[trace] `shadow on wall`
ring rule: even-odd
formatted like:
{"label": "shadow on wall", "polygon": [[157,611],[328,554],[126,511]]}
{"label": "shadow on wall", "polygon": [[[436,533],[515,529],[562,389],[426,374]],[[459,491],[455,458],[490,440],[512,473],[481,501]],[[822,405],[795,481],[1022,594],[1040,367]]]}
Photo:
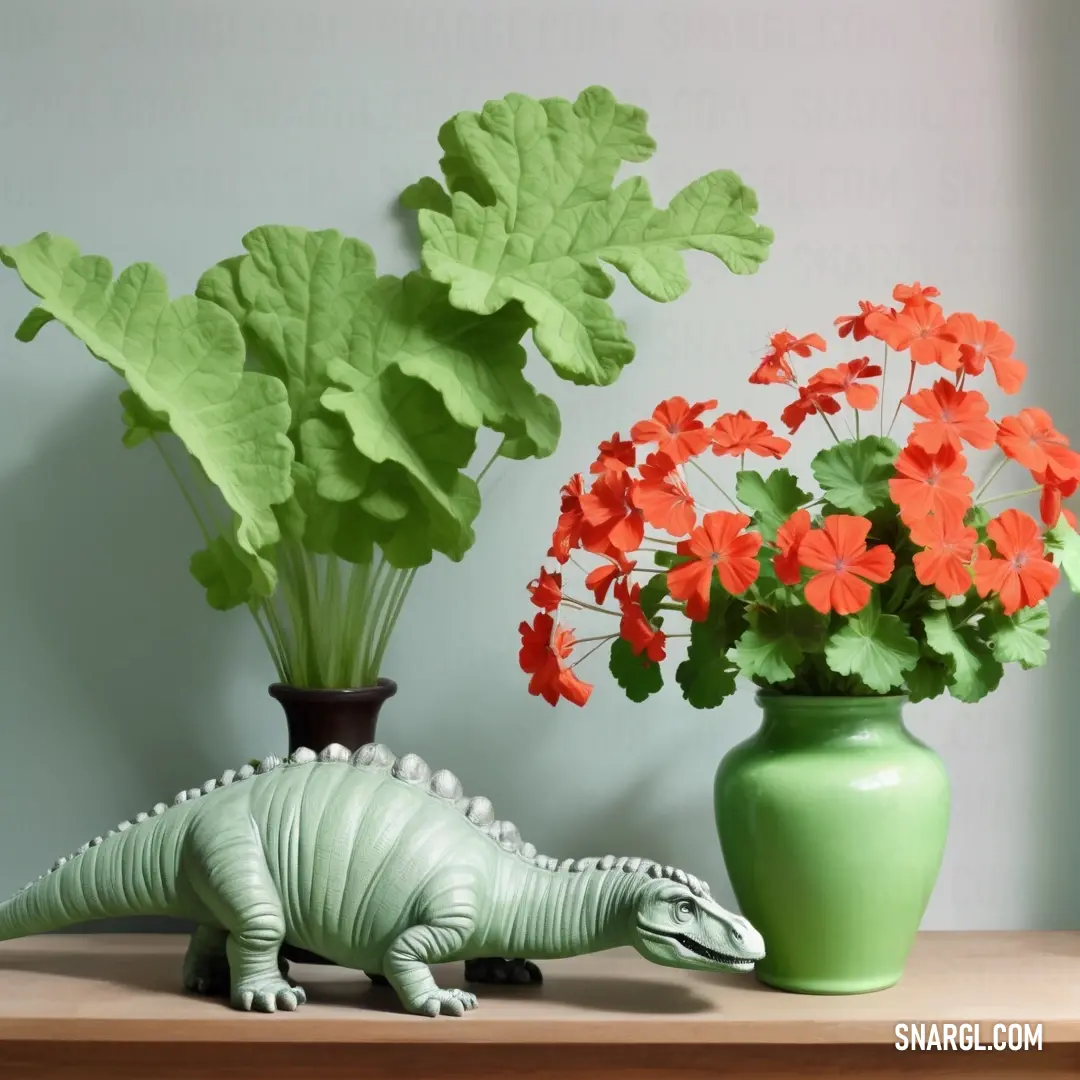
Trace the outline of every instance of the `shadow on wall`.
{"label": "shadow on wall", "polygon": [[[1033,322],[1039,329],[1041,356],[1031,356],[1032,401],[1050,402],[1056,428],[1074,435],[1080,431],[1080,377],[1074,352],[1076,304],[1080,301],[1080,213],[1074,196],[1080,185],[1080,118],[1074,105],[1080,98],[1080,6],[1068,0],[1043,0],[1024,5],[1025,32],[1031,34],[1022,53],[1027,69],[1023,72],[1028,126],[1028,169],[1034,182],[1028,224],[1036,280],[1033,292],[1041,306]],[[1063,583],[1054,614],[1049,669],[1049,726],[1039,820],[1045,823],[1041,833],[1031,836],[1030,843],[1043,849],[1042,873],[1033,886],[1033,915],[1036,925],[1049,928],[1080,928],[1080,716],[1077,709],[1077,658],[1080,654],[1080,597],[1072,596]]]}
{"label": "shadow on wall", "polygon": [[[43,833],[85,840],[106,825],[95,812],[72,822],[81,804],[126,817],[201,777],[220,771],[231,635],[236,627],[206,607],[198,586],[188,577],[187,561],[200,540],[181,498],[152,445],[129,451],[120,445],[119,380],[107,382],[83,399],[29,464],[9,477],[0,489],[0,592],[5,607],[0,619],[19,646],[6,649],[3,660],[5,761],[0,789],[0,818],[10,825],[32,813],[40,820],[36,835],[21,842],[40,846]],[[4,844],[6,859],[47,861],[64,852],[16,851],[20,837],[9,832]],[[111,928],[129,929],[130,920]],[[48,797],[59,787],[63,797]]]}

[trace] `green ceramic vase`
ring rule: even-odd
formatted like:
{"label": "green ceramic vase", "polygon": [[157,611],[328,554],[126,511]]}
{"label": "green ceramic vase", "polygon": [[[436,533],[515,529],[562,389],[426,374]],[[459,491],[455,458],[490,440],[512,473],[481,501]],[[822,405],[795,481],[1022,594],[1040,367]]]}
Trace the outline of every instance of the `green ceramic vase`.
{"label": "green ceramic vase", "polygon": [[937,754],[910,734],[902,720],[903,697],[802,697],[760,693],[757,698],[765,716],[758,732],[726,754],[716,773],[715,802],[718,832],[727,870],[742,912],[764,937],[767,956],[755,966],[759,980],[778,989],[813,994],[865,993],[890,987],[900,978],[939,871],[947,835],[950,798],[947,774]]}

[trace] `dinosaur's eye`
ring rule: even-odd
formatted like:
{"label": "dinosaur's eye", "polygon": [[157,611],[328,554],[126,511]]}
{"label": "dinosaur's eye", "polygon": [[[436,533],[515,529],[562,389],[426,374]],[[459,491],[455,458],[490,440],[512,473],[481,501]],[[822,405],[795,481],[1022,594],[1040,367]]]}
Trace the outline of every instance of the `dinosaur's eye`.
{"label": "dinosaur's eye", "polygon": [[676,906],[676,914],[683,919],[687,919],[691,917],[693,913],[693,908],[690,902],[685,900],[680,902]]}

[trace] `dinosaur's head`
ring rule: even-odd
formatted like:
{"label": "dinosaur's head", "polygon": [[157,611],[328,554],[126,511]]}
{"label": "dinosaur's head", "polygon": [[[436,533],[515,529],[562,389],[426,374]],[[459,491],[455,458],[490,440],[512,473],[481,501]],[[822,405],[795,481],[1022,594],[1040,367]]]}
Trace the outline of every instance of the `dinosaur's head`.
{"label": "dinosaur's head", "polygon": [[746,920],[723,909],[708,896],[698,895],[687,886],[669,879],[658,879],[647,886],[638,897],[633,916],[633,944],[641,955],[657,964],[684,969],[750,971],[756,962],[764,958],[765,950],[762,937]]}

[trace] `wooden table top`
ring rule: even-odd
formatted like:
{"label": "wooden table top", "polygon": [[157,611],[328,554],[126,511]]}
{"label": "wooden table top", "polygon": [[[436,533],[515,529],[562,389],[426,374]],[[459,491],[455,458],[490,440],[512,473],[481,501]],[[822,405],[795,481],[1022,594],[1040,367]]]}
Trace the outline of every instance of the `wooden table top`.
{"label": "wooden table top", "polygon": [[[462,1018],[421,1018],[403,1014],[391,989],[373,987],[361,973],[328,967],[294,965],[293,974],[308,992],[309,1003],[293,1014],[260,1015],[237,1013],[224,1003],[181,993],[180,970],[186,939],[175,935],[53,935],[0,943],[0,1040],[210,1043],[675,1044],[893,1044],[897,1022],[980,1022],[986,1034],[995,1022],[1041,1024],[1045,1043],[1080,1043],[1080,932],[1010,933],[921,933],[902,981],[892,989],[869,995],[822,997],[788,994],[765,988],[751,976],[687,972],[650,965],[628,949],[543,964],[545,983],[536,987],[477,987],[481,1007]],[[464,985],[461,964],[434,969],[443,987]]]}

